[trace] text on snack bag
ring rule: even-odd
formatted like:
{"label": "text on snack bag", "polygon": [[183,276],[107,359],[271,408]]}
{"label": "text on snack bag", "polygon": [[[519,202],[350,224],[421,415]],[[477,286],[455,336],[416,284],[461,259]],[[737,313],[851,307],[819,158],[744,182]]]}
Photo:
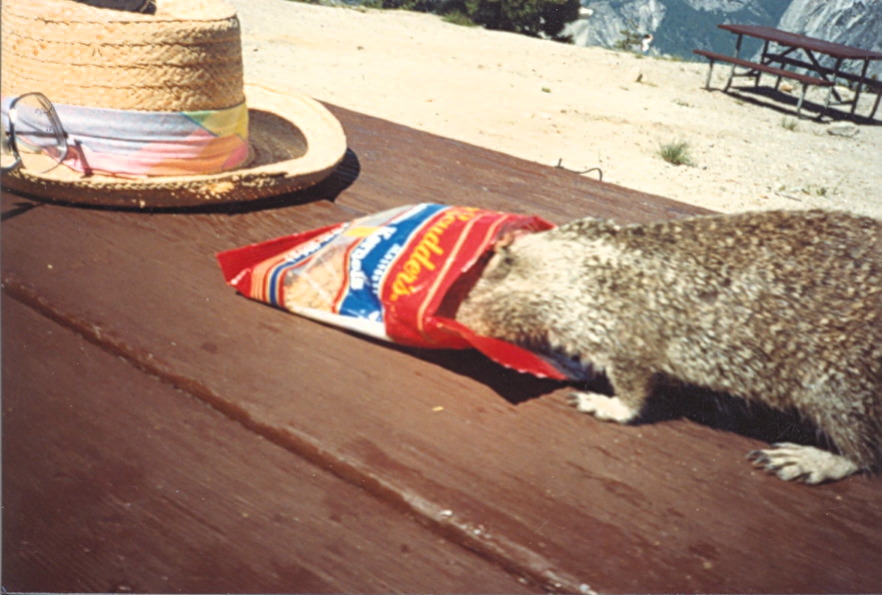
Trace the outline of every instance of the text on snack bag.
{"label": "text on snack bag", "polygon": [[450,226],[456,222],[462,222],[467,221],[475,217],[477,209],[470,208],[452,209],[446,213],[423,234],[421,238],[406,257],[400,271],[396,273],[391,283],[392,291],[389,298],[392,302],[397,301],[401,296],[410,295],[414,292],[413,284],[417,281],[423,271],[434,271],[445,252],[441,245],[441,239]]}

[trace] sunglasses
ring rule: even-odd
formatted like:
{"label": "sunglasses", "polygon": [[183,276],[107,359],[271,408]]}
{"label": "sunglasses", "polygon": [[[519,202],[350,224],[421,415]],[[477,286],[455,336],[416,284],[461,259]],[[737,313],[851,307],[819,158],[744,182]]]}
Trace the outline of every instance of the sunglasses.
{"label": "sunglasses", "polygon": [[45,173],[55,168],[67,157],[68,149],[66,134],[52,103],[44,94],[33,92],[21,95],[12,99],[2,112],[2,136],[0,140],[0,170],[4,173],[20,167],[34,173]]}

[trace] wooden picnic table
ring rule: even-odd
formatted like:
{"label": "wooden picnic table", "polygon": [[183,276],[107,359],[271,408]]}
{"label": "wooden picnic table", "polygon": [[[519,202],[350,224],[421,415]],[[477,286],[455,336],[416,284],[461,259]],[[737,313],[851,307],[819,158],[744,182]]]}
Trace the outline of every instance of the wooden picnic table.
{"label": "wooden picnic table", "polygon": [[[737,35],[734,56],[738,58],[744,36],[752,37],[763,41],[763,47],[760,59],[760,65],[771,65],[775,64],[808,70],[812,72],[822,79],[831,83],[826,102],[826,108],[831,104],[831,98],[835,95],[840,104],[851,104],[850,114],[854,114],[861,94],[865,87],[870,87],[877,93],[877,99],[868,117],[874,117],[880,103],[879,99],[882,92],[878,82],[867,75],[870,63],[877,60],[882,60],[882,52],[865,49],[819,39],[766,26],[735,24],[722,24],[718,27]],[[844,102],[835,87],[840,79],[849,81],[855,84],[855,95],[852,101]],[[830,57],[834,63],[832,67],[823,64],[824,55]],[[854,71],[845,66],[854,66]],[[803,58],[798,57],[801,51]]]}
{"label": "wooden picnic table", "polygon": [[813,488],[786,483],[750,468],[743,455],[762,444],[755,436],[764,426],[750,419],[739,432],[728,431],[707,411],[704,423],[683,418],[634,427],[605,424],[573,411],[566,403],[567,386],[507,371],[471,351],[443,352],[398,348],[342,332],[243,298],[225,285],[213,255],[220,251],[407,203],[437,201],[543,215],[556,223],[588,214],[628,221],[660,220],[698,213],[700,209],[442,138],[339,108],[332,108],[347,132],[350,149],[338,171],[324,183],[290,197],[218,209],[137,212],[45,204],[6,192],[2,195],[3,587],[11,591],[120,592],[722,592],[872,592],[882,586],[882,480],[864,475]]}

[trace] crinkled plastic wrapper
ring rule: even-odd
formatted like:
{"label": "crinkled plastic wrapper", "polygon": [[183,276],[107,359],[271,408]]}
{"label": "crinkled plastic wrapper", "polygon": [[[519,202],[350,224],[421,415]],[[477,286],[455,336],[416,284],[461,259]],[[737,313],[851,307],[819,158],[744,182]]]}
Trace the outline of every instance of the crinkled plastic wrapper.
{"label": "crinkled plastic wrapper", "polygon": [[564,379],[568,376],[551,361],[507,342],[476,334],[453,318],[458,306],[480,273],[479,262],[501,235],[514,231],[536,232],[554,227],[540,217],[491,211],[469,207],[425,203],[396,208],[342,223],[223,252],[216,255],[226,280],[243,295],[334,326],[403,345],[424,348],[457,349],[475,348],[502,365],[542,377]]}

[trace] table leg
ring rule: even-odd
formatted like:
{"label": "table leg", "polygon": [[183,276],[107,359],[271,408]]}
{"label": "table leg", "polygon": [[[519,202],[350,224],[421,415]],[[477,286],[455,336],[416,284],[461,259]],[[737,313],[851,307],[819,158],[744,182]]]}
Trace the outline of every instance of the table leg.
{"label": "table leg", "polygon": [[[830,106],[832,98],[835,97],[837,102],[842,103],[842,99],[836,90],[836,85],[843,58],[838,58],[833,69],[833,85],[829,88],[827,96],[825,100],[825,109]],[[822,66],[812,51],[803,48],[803,50],[812,63],[815,71],[818,75],[825,80],[829,80],[828,76],[824,72],[829,70]]]}
{"label": "table leg", "polygon": [[[734,56],[736,58],[740,57],[740,52],[743,38],[743,34],[738,34],[736,41]],[[730,75],[726,85],[723,92],[728,91],[735,76],[736,65],[733,63],[731,66]]]}
{"label": "table leg", "polygon": [[[761,64],[766,65],[771,63],[771,60],[769,58],[769,40],[765,40],[764,43],[760,61]],[[777,90],[779,89],[782,78],[779,75],[776,79],[775,88]],[[759,76],[758,75],[756,81],[757,87],[759,82]]]}
{"label": "table leg", "polygon": [[826,106],[829,106],[830,98],[835,97],[838,102],[842,103],[843,101],[836,90],[836,86],[839,76],[840,69],[843,61],[841,58],[838,58],[834,66],[833,73],[833,78],[832,82],[833,84],[829,89],[826,102]]}
{"label": "table leg", "polygon": [[[857,83],[857,87],[855,91],[855,94],[851,110],[851,114],[854,115],[856,110],[857,105],[864,85],[863,81],[866,80],[869,63],[869,59],[865,59],[861,71],[860,79]],[[878,99],[877,102],[878,105]]]}
{"label": "table leg", "polygon": [[714,64],[715,61],[713,59],[709,59],[709,67],[706,80],[705,89],[708,90],[710,89],[710,85],[712,72]]}
{"label": "table leg", "polygon": [[801,85],[801,94],[796,108],[796,112],[797,118],[801,118],[801,109],[803,105],[807,89],[807,85]]}

